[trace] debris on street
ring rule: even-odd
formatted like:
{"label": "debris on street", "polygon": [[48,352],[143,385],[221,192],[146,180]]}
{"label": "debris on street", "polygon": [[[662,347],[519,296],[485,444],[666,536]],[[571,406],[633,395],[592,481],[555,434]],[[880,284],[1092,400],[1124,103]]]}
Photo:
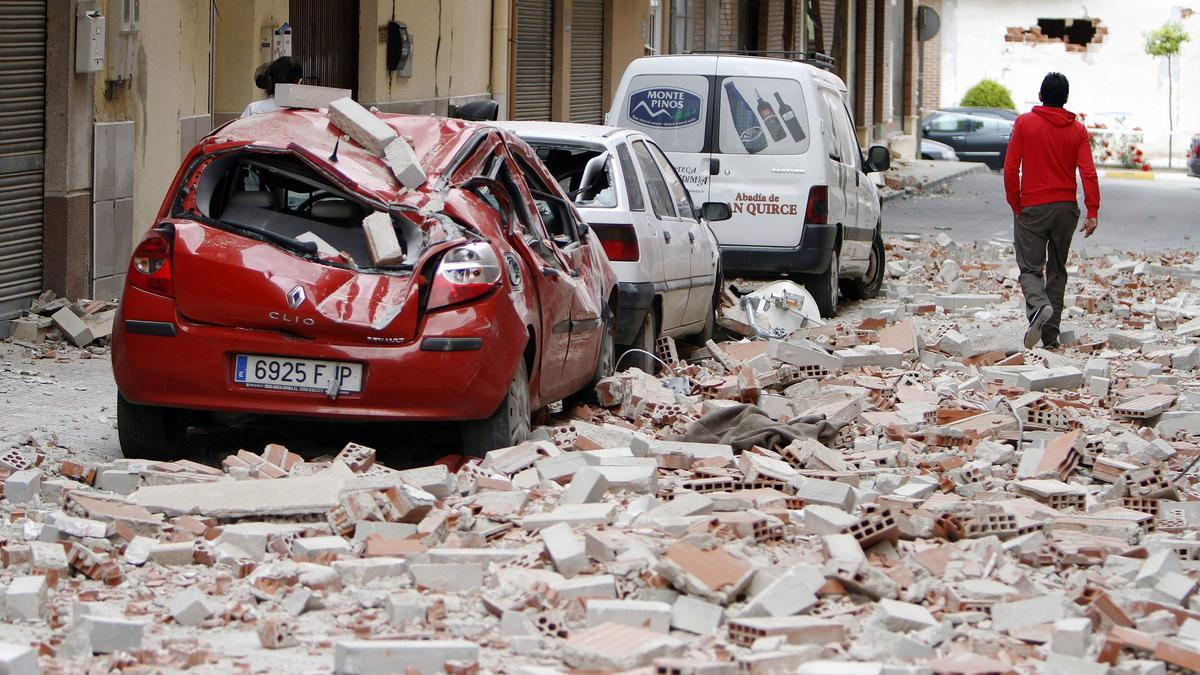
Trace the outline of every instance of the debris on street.
{"label": "debris on street", "polygon": [[116,303],[103,300],[89,300],[83,299],[71,302],[64,298],[59,298],[52,290],[45,290],[33,303],[26,315],[11,320],[10,328],[12,341],[28,346],[39,345],[47,340],[64,340],[74,347],[86,348],[90,345],[105,345],[111,335],[117,308]]}
{"label": "debris on street", "polygon": [[[1157,673],[1200,671],[1200,478],[1193,470],[1200,453],[1200,261],[1191,253],[1075,255],[1060,351],[1019,349],[1024,317],[1010,242],[963,244],[940,235],[889,241],[887,298],[861,304],[824,323],[810,311],[811,296],[785,281],[739,297],[727,290],[720,323],[733,337],[695,348],[661,339],[659,376],[632,369],[599,381],[595,403],[568,407],[521,445],[405,470],[391,469],[386,454],[356,443],[307,459],[278,444],[230,455],[217,468],[189,460],[82,462],[28,444],[0,450],[4,492],[0,552],[6,621],[0,661],[8,672],[144,671],[210,666],[222,670],[537,674],[574,670],[658,673]],[[101,313],[42,303],[30,317],[68,311],[91,328]]]}

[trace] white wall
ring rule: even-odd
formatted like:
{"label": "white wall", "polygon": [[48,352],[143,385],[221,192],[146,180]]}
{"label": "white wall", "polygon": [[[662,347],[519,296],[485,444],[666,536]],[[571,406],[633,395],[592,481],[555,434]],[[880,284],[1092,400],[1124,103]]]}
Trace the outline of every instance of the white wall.
{"label": "white wall", "polygon": [[[1154,59],[1144,53],[1144,32],[1157,28],[1178,13],[1179,0],[1003,0],[948,0],[944,3],[941,102],[943,106],[958,105],[966,90],[983,78],[995,79],[1010,89],[1019,111],[1026,111],[1038,104],[1037,95],[1041,79],[1049,71],[1060,71],[1070,79],[1071,91],[1068,110],[1085,113],[1126,112],[1144,129],[1146,153],[1166,159],[1168,131],[1168,84],[1166,59]],[[1178,167],[1191,134],[1200,133],[1200,11],[1182,22],[1192,37],[1175,60],[1175,158]],[[1067,53],[1061,43],[1013,43],[1004,41],[1007,26],[1035,26],[1038,18],[1078,18],[1097,17],[1110,30],[1103,43],[1089,45],[1086,53]]]}

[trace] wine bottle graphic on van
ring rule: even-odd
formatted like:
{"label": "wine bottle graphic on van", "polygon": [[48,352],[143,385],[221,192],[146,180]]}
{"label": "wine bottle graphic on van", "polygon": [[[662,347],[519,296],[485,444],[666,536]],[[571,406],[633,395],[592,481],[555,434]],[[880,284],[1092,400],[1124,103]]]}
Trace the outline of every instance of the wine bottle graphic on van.
{"label": "wine bottle graphic on van", "polygon": [[795,142],[800,142],[804,140],[806,136],[792,108],[785,103],[781,97],[780,93],[776,92],[774,97],[777,98],[779,114]]}
{"label": "wine bottle graphic on van", "polygon": [[764,100],[758,90],[755,90],[758,112],[772,138],[776,142],[782,141],[785,138],[786,134],[778,116],[770,103]]}
{"label": "wine bottle graphic on van", "polygon": [[754,111],[736,88],[732,82],[726,82],[724,86],[726,91],[727,99],[734,126],[739,135],[739,139],[749,154],[755,154],[767,148],[767,139]]}

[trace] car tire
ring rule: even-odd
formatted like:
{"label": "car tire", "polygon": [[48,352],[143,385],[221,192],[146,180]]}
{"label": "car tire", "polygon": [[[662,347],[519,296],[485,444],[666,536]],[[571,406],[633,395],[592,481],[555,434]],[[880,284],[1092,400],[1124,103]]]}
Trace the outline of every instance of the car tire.
{"label": "car tire", "polygon": [[867,271],[862,278],[847,280],[843,283],[842,291],[848,299],[859,300],[872,299],[878,296],[882,288],[886,266],[885,250],[881,234],[881,228],[877,228],[872,246],[869,266]]}
{"label": "car tire", "polygon": [[835,249],[832,253],[828,267],[824,273],[806,276],[804,286],[813,297],[823,318],[833,318],[837,313],[839,289],[840,251]]}
{"label": "car tire", "polygon": [[155,460],[172,459],[182,456],[187,427],[183,424],[179,411],[169,408],[136,404],[130,402],[118,393],[117,406],[117,426],[119,442],[123,456],[130,459],[151,459]]}
{"label": "car tire", "polygon": [[616,362],[615,329],[615,317],[607,306],[604,311],[601,327],[601,344],[592,380],[588,389],[594,393],[594,388],[601,380],[614,374]]}
{"label": "car tire", "polygon": [[464,454],[471,457],[482,457],[491,450],[514,446],[526,440],[531,432],[531,414],[528,372],[523,358],[518,360],[515,373],[504,398],[494,413],[486,419],[465,422],[462,426],[463,447]]}
{"label": "car tire", "polygon": [[[642,324],[633,344],[628,346],[627,350],[634,349],[655,354],[658,334],[658,322],[655,310],[651,308],[646,311]],[[626,351],[621,358],[622,369],[637,368],[651,375],[655,375],[658,367],[657,361],[644,353],[633,351]]]}

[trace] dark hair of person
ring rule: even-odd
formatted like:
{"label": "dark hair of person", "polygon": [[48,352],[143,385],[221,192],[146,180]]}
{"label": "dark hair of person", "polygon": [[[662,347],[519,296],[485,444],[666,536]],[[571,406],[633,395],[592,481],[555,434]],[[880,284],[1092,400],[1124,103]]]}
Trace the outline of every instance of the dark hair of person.
{"label": "dark hair of person", "polygon": [[266,91],[268,95],[274,96],[276,84],[296,84],[303,78],[303,68],[301,62],[295,56],[282,56],[271,62],[263,64],[256,69],[255,76],[255,83],[257,87]]}
{"label": "dark hair of person", "polygon": [[1040,99],[1044,105],[1052,107],[1063,107],[1067,103],[1069,92],[1069,83],[1067,79],[1063,74],[1056,72],[1050,72],[1044,77],[1040,90]]}

